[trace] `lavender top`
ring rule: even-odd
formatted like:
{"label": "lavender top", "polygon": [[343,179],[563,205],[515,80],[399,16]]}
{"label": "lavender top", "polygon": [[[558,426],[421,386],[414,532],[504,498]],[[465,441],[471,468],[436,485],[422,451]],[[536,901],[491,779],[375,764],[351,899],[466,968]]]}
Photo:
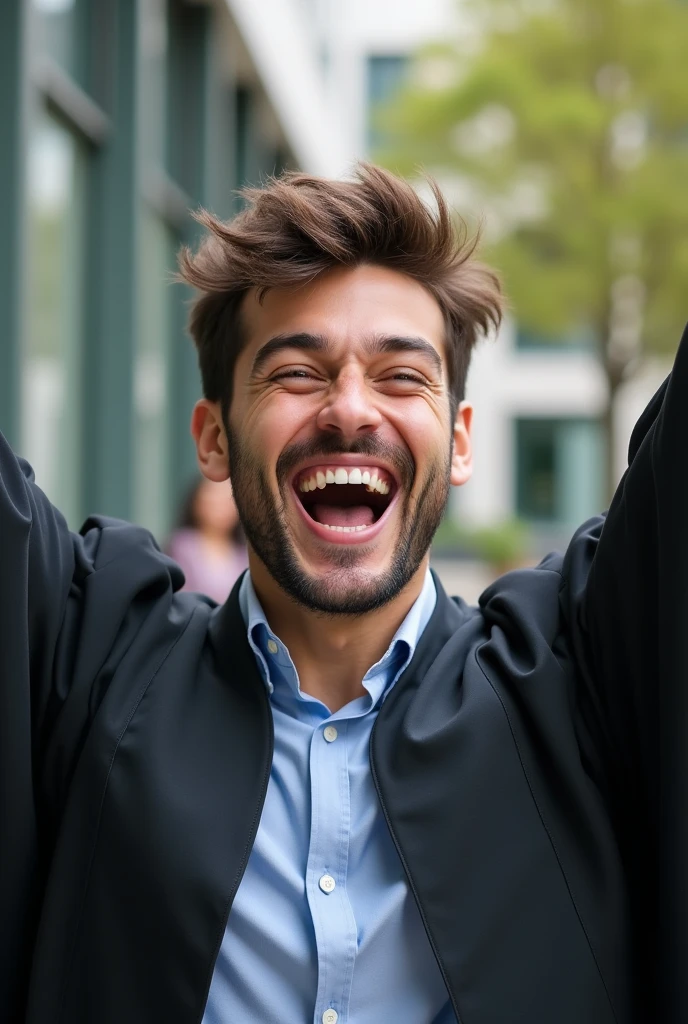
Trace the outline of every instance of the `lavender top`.
{"label": "lavender top", "polygon": [[211,553],[203,543],[199,531],[185,527],[174,532],[168,545],[168,553],[182,567],[186,580],[182,589],[202,593],[221,603],[225,601],[236,579],[248,566],[246,549],[234,547],[226,556]]}

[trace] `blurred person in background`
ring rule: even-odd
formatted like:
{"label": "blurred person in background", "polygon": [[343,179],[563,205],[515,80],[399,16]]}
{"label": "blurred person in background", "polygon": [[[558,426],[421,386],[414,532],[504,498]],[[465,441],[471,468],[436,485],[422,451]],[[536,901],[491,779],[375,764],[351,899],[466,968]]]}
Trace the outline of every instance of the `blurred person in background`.
{"label": "blurred person in background", "polygon": [[216,482],[200,477],[190,487],[182,503],[177,527],[168,540],[166,550],[182,569],[186,581],[182,589],[202,593],[221,604],[225,601],[235,581],[247,567],[248,563],[239,516],[230,481]]}

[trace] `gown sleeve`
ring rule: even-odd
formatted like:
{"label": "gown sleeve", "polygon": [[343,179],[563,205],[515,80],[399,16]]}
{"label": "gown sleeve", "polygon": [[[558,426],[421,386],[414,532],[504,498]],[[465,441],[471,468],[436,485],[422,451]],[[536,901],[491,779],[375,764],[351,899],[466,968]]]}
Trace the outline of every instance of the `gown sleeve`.
{"label": "gown sleeve", "polygon": [[38,911],[36,881],[38,858],[34,786],[39,739],[46,729],[48,715],[55,711],[55,695],[52,691],[52,666],[74,570],[74,548],[65,521],[35,484],[29,465],[15,457],[5,439],[0,434],[0,903],[2,910],[0,925],[0,1007],[7,1020],[19,1020],[17,1002],[28,968],[26,951]]}
{"label": "gown sleeve", "polygon": [[154,652],[177,628],[169,614],[174,594],[184,582],[181,571],[157,546],[147,530],[113,519],[93,516],[74,534],[34,481],[30,466],[15,455],[0,433],[0,1020],[20,1021],[30,968],[32,947],[53,844],[59,828],[59,812],[83,742],[125,651],[136,641]]}
{"label": "gown sleeve", "polygon": [[688,973],[685,968],[688,940],[688,688],[688,333],[686,329],[671,373],[644,410],[631,436],[628,467],[605,519],[584,524],[572,541],[565,566],[566,600],[581,682],[581,707],[610,766],[611,805],[627,870],[634,911],[636,947],[645,950],[642,966],[654,1018],[664,1021],[688,1020]]}

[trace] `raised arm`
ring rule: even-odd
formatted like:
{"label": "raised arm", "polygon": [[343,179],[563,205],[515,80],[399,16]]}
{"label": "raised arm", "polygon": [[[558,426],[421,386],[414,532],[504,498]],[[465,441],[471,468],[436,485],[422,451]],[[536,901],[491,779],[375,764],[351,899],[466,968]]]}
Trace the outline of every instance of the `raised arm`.
{"label": "raised arm", "polygon": [[599,746],[604,746],[611,772],[611,790],[637,913],[635,923],[649,954],[641,969],[646,973],[658,1021],[688,1020],[688,988],[685,956],[688,943],[688,737],[688,328],[681,342],[671,374],[647,406],[632,435],[628,469],[619,486],[602,529],[584,526],[571,543],[567,566],[577,659],[581,668],[583,704],[589,720],[595,721]]}
{"label": "raised arm", "polygon": [[28,465],[15,457],[5,439],[0,434],[0,903],[2,910],[0,929],[0,1011],[7,1020],[19,1020],[16,1004],[17,993],[23,991],[22,976],[27,971],[26,948],[34,926],[33,913],[36,908],[36,832],[34,778],[36,767],[36,740],[44,729],[50,703],[52,664],[74,568],[73,546],[65,522],[34,483]]}
{"label": "raised arm", "polygon": [[35,930],[55,835],[59,835],[59,816],[85,736],[126,652],[135,641],[148,651],[151,658],[163,658],[192,609],[170,611],[173,594],[183,583],[182,573],[158,548],[147,530],[116,520],[99,517],[88,520],[79,535],[70,533],[63,518],[33,481],[29,466],[17,458],[0,435],[0,1020],[21,1021]]}

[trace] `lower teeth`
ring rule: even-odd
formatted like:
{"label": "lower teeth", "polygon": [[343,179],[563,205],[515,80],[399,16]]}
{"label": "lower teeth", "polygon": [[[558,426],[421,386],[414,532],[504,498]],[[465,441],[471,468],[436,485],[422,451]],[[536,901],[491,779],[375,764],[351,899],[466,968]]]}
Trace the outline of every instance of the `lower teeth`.
{"label": "lower teeth", "polygon": [[370,528],[366,525],[361,525],[353,527],[338,526],[334,525],[325,524],[321,524],[328,529],[341,532],[359,532]]}

